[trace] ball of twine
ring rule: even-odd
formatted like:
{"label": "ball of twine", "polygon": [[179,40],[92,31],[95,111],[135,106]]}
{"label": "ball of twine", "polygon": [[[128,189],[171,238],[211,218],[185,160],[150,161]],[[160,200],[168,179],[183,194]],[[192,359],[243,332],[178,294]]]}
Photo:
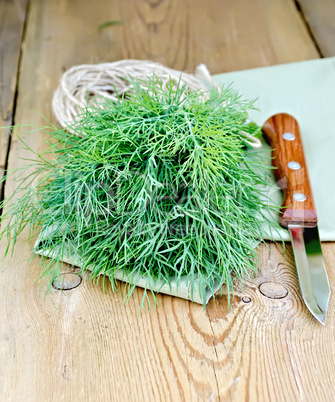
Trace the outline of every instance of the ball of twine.
{"label": "ball of twine", "polygon": [[[155,75],[163,84],[164,89],[170,81],[184,85],[186,90],[202,90],[205,97],[209,89],[217,86],[205,65],[201,64],[196,68],[195,75],[190,74],[169,68],[161,64],[152,61],[132,60],[122,60],[118,62],[94,64],[87,64],[74,66],[65,72],[61,78],[59,85],[54,94],[52,101],[52,108],[55,116],[62,127],[75,134],[73,130],[69,127],[69,123],[73,123],[87,106],[98,101],[102,97],[117,101],[117,95],[121,96],[125,93],[131,90],[131,84],[127,79],[134,81],[140,79],[144,80]],[[247,139],[247,143],[253,147],[260,147],[260,141],[251,136],[247,133],[241,132],[240,134]]]}
{"label": "ball of twine", "polygon": [[185,84],[187,89],[194,90],[200,89],[208,92],[208,87],[198,78],[193,75],[181,72],[151,61],[129,60],[122,60],[117,62],[75,66],[66,71],[61,78],[59,85],[53,96],[52,107],[55,115],[62,127],[68,127],[67,123],[73,122],[85,106],[93,102],[98,97],[104,97],[113,100],[117,100],[116,90],[119,96],[129,91],[131,84],[125,79],[129,78],[134,81],[138,79],[145,79],[153,76],[153,72],[163,83],[165,89],[170,79],[176,82],[180,81],[183,86]]}

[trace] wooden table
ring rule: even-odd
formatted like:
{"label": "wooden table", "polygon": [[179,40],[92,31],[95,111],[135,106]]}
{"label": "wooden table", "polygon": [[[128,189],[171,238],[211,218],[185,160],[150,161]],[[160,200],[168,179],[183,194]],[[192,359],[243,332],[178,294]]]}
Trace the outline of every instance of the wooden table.
{"label": "wooden table", "polygon": [[[38,259],[28,262],[34,241],[26,241],[23,234],[12,258],[7,258],[0,274],[0,401],[47,401],[202,400],[207,401],[226,400],[333,401],[335,392],[335,304],[332,296],[326,326],[322,327],[309,313],[303,303],[297,281],[291,248],[282,256],[282,246],[272,244],[262,250],[262,265],[255,281],[245,284],[243,292],[237,293],[228,312],[226,297],[211,301],[206,309],[186,301],[166,296],[158,296],[159,308],[149,313],[136,314],[144,291],[137,289],[127,305],[122,304],[122,283],[118,294],[84,279],[80,286],[64,293],[53,289],[52,299],[40,296],[41,282],[37,281],[41,272]],[[335,55],[335,42],[331,34],[335,24],[335,4],[325,0],[205,0],[94,0],[32,0],[27,7],[26,0],[1,0],[0,5],[0,86],[1,126],[13,124],[44,124],[41,115],[53,120],[50,101],[62,73],[74,64],[114,61],[125,58],[150,59],[177,69],[191,71],[200,63],[205,63],[212,73],[216,73]],[[28,162],[19,158],[28,156],[21,143],[5,128],[0,131],[0,167],[16,168]],[[335,244],[322,245],[332,288],[335,293]],[[42,133],[34,132],[24,137],[33,150],[42,147]],[[4,192],[9,196],[15,187],[14,179],[7,179]],[[109,20],[123,22],[98,29],[99,25]]]}

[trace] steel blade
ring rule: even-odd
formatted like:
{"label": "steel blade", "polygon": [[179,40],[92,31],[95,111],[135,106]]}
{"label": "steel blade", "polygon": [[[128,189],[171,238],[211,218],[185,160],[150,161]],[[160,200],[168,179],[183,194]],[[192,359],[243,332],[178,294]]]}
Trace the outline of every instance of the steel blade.
{"label": "steel blade", "polygon": [[330,297],[330,288],[326,270],[322,254],[321,245],[319,237],[318,228],[316,227],[311,228],[298,225],[288,225],[293,247],[299,283],[304,301],[310,311],[318,321],[324,325]]}

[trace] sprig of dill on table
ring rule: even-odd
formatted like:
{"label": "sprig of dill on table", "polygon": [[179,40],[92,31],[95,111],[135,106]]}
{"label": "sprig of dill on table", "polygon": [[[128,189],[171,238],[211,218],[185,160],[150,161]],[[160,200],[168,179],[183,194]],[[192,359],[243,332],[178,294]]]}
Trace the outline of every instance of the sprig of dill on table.
{"label": "sprig of dill on table", "polygon": [[271,208],[257,187],[268,182],[268,171],[259,153],[251,149],[246,137],[241,132],[257,137],[261,135],[261,127],[247,122],[248,110],[254,107],[253,102],[244,100],[231,86],[211,91],[208,98],[200,91],[188,92],[184,86],[171,82],[166,87],[154,76],[146,81],[132,82],[132,91],[121,97],[115,102],[105,99],[94,105],[86,108],[68,130],[51,127],[49,147],[43,154],[36,154],[33,173],[25,176],[23,171],[12,203],[10,197],[0,205],[5,211],[1,219],[2,229],[0,237],[8,240],[7,252],[16,242],[18,235],[28,226],[31,236],[43,230],[38,252],[53,253],[53,260],[42,258],[43,276],[50,285],[60,273],[62,259],[69,250],[82,262],[82,271],[90,270],[92,279],[106,274],[111,280],[114,289],[114,273],[120,269],[136,283],[136,278],[143,276],[148,280],[148,291],[157,279],[169,283],[173,278],[178,283],[185,275],[192,288],[196,279],[202,295],[208,289],[214,292],[215,283],[226,284],[228,295],[232,292],[234,278],[242,279],[250,270],[255,272],[258,260],[254,242],[263,240],[262,224],[278,225],[266,217],[266,209]]}

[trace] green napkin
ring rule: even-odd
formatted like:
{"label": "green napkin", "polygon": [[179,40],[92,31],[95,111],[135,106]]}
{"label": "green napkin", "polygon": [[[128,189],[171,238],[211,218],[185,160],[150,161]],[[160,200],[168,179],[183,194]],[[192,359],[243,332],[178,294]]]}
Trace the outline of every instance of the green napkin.
{"label": "green napkin", "polygon": [[[213,75],[214,79],[219,85],[233,83],[234,87],[248,99],[258,98],[255,104],[261,111],[251,111],[250,118],[261,126],[271,115],[284,112],[293,115],[299,123],[311,182],[318,215],[320,238],[324,241],[335,241],[335,186],[334,182],[335,174],[334,162],[335,158],[335,126],[334,122],[335,114],[335,57],[315,60],[235,72]],[[273,184],[266,190],[275,203],[281,205],[282,195],[280,191],[275,188],[275,180],[273,176]],[[289,240],[288,231],[282,230],[281,234],[284,240]],[[268,153],[265,157],[270,157],[270,148],[265,144]],[[273,233],[273,239],[280,240],[278,234]]]}

